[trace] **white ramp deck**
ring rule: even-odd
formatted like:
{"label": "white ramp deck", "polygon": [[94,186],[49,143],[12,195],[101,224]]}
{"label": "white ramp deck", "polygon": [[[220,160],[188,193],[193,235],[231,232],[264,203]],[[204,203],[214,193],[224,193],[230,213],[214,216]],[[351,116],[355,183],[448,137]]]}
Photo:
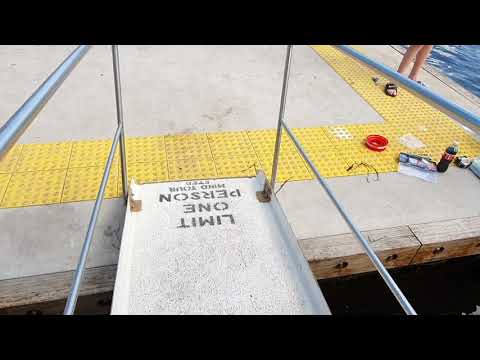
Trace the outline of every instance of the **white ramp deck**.
{"label": "white ramp deck", "polygon": [[174,182],[139,185],[132,184],[134,198],[142,201],[141,211],[132,212],[128,206],[123,234],[111,314],[330,314],[330,310],[314,278],[275,196],[267,204],[257,201],[256,192],[263,189],[264,175],[260,172],[256,178],[244,178]]}

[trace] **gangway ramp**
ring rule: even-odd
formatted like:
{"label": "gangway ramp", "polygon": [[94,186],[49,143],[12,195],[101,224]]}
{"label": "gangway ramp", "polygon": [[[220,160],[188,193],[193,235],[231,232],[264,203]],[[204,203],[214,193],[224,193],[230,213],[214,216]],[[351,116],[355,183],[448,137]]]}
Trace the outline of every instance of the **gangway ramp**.
{"label": "gangway ramp", "polygon": [[258,172],[256,177],[170,182],[139,185],[132,182],[123,233],[111,313],[116,314],[330,314],[329,308],[315,280],[286,218],[274,194],[267,203],[256,194],[262,191],[266,180],[263,172]]}

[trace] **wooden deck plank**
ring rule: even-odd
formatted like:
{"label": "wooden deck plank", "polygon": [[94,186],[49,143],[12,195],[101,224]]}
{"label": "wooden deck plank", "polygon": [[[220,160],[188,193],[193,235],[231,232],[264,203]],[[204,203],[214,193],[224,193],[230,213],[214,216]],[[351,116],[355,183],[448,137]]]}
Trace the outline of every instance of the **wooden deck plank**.
{"label": "wooden deck plank", "polygon": [[[299,240],[300,244],[305,256],[309,262],[311,269],[317,279],[322,279],[343,276],[375,270],[374,266],[364,251],[358,239],[352,234],[343,234],[309,239]],[[376,253],[387,268],[399,267],[409,265],[421,245],[412,232],[407,226],[402,226],[391,228],[361,232],[369,242]]]}
{"label": "wooden deck plank", "polygon": [[[0,315],[62,315],[65,307],[66,299],[61,299],[57,300],[44,302],[39,302],[26,305],[3,308],[0,308]],[[78,297],[75,313],[77,315],[108,315],[110,311],[112,297],[113,291],[89,295],[83,295]]]}
{"label": "wooden deck plank", "polygon": [[[0,281],[0,309],[59,300],[67,298],[70,290],[74,273],[72,270],[66,272],[52,273],[4,280]],[[105,266],[85,269],[84,277],[81,287],[79,296],[93,295],[108,292],[113,290],[114,283],[116,272],[116,265]]]}
{"label": "wooden deck plank", "polygon": [[480,254],[480,217],[465,218],[434,222],[423,224],[411,225],[410,228],[415,235],[422,244],[421,248],[413,259],[412,264],[416,264],[444,259]]}

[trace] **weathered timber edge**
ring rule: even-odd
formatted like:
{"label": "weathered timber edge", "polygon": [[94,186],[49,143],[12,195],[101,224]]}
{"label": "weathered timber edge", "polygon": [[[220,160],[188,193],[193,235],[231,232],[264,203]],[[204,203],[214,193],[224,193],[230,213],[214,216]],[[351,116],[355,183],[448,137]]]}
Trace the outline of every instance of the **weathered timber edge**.
{"label": "weathered timber edge", "polygon": [[[366,231],[362,232],[369,241],[386,268],[396,268],[405,266],[480,254],[480,216],[440,221],[413,225]],[[374,267],[354,236],[350,233],[298,240],[313,273],[318,280],[375,271]],[[67,298],[74,271],[66,271],[4,280],[0,280],[0,309],[19,307],[63,300]],[[116,264],[86,269],[80,296],[92,296],[113,291],[116,272]]]}

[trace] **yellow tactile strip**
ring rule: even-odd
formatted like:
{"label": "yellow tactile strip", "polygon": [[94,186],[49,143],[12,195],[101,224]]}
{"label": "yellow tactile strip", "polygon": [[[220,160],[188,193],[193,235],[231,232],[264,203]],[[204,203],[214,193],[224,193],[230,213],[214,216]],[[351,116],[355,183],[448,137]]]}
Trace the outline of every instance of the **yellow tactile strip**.
{"label": "yellow tactile strip", "polygon": [[5,193],[5,191],[10,180],[11,176],[10,174],[0,174],[0,202],[2,201]]}
{"label": "yellow tactile strip", "polygon": [[71,156],[72,148],[72,143],[68,142],[63,143],[41,144],[27,144],[23,146],[15,169],[16,172],[42,171],[51,170],[59,170],[68,168],[69,161]]}
{"label": "yellow tactile strip", "polygon": [[[108,158],[112,143],[111,140],[91,140],[87,141],[80,141],[72,142],[72,146],[71,157],[69,167],[76,168],[102,166],[105,164]],[[112,167],[118,165],[118,148],[116,154]]]}
{"label": "yellow tactile strip", "polygon": [[22,144],[17,144],[5,155],[3,159],[0,159],[0,174],[9,174],[15,171],[15,168],[17,163],[20,156],[20,153],[23,146]]}
{"label": "yellow tactile strip", "polygon": [[[96,167],[69,168],[66,175],[61,201],[62,202],[69,202],[85,200],[94,200],[96,197],[100,186],[104,171],[104,167],[102,166]],[[112,198],[118,196],[117,183],[118,171],[116,169],[111,171],[105,193],[105,198]]]}
{"label": "yellow tactile strip", "polygon": [[[387,80],[378,74],[330,46],[311,46],[343,79],[349,83],[355,91],[369,103],[385,120],[384,124],[366,125],[351,125],[345,126],[351,129],[360,129],[372,126],[381,134],[385,134],[395,146],[399,145],[398,139],[403,135],[410,134],[421,139],[426,146],[426,152],[434,154],[437,160],[445,148],[453,142],[458,142],[460,149],[459,155],[466,154],[470,156],[476,156],[480,154],[480,143],[467,134],[460,125],[438,110],[404,88],[400,87],[397,97],[389,97],[384,94],[384,87]],[[376,84],[371,78],[376,76],[380,79]],[[434,145],[438,147],[432,151]]]}
{"label": "yellow tactile strip", "polygon": [[13,174],[7,186],[7,189],[2,201],[2,207],[6,208],[50,204],[60,203],[67,170],[51,170],[47,171],[21,172]]}
{"label": "yellow tactile strip", "polygon": [[[397,171],[399,151],[408,151],[431,156],[437,161],[446,147],[454,141],[459,143],[461,155],[480,156],[480,143],[448,117],[402,88],[396,98],[387,97],[382,90],[386,80],[329,46],[313,46],[314,50],[361,96],[385,119],[384,123],[376,123],[292,129],[321,174],[326,177],[348,176],[372,173],[372,169],[360,166],[347,170],[353,164],[366,163],[373,166],[379,173]],[[270,177],[277,129],[140,137],[126,138],[127,163],[129,179],[134,178],[139,183],[193,179],[254,176],[257,169],[262,169]],[[16,145],[0,162],[0,208],[7,208],[89,200],[95,200],[111,145],[111,140],[88,140],[46,144],[34,144]],[[296,149],[284,131],[277,178],[278,182],[313,179],[313,173]],[[106,192],[106,198],[117,197],[122,194],[121,174],[117,149]],[[390,140],[389,149],[380,153],[369,151],[364,144],[365,136],[374,133],[384,135]],[[400,140],[404,135],[413,135],[426,146],[416,150],[408,149]],[[372,80],[373,75],[381,78],[377,86]]]}

